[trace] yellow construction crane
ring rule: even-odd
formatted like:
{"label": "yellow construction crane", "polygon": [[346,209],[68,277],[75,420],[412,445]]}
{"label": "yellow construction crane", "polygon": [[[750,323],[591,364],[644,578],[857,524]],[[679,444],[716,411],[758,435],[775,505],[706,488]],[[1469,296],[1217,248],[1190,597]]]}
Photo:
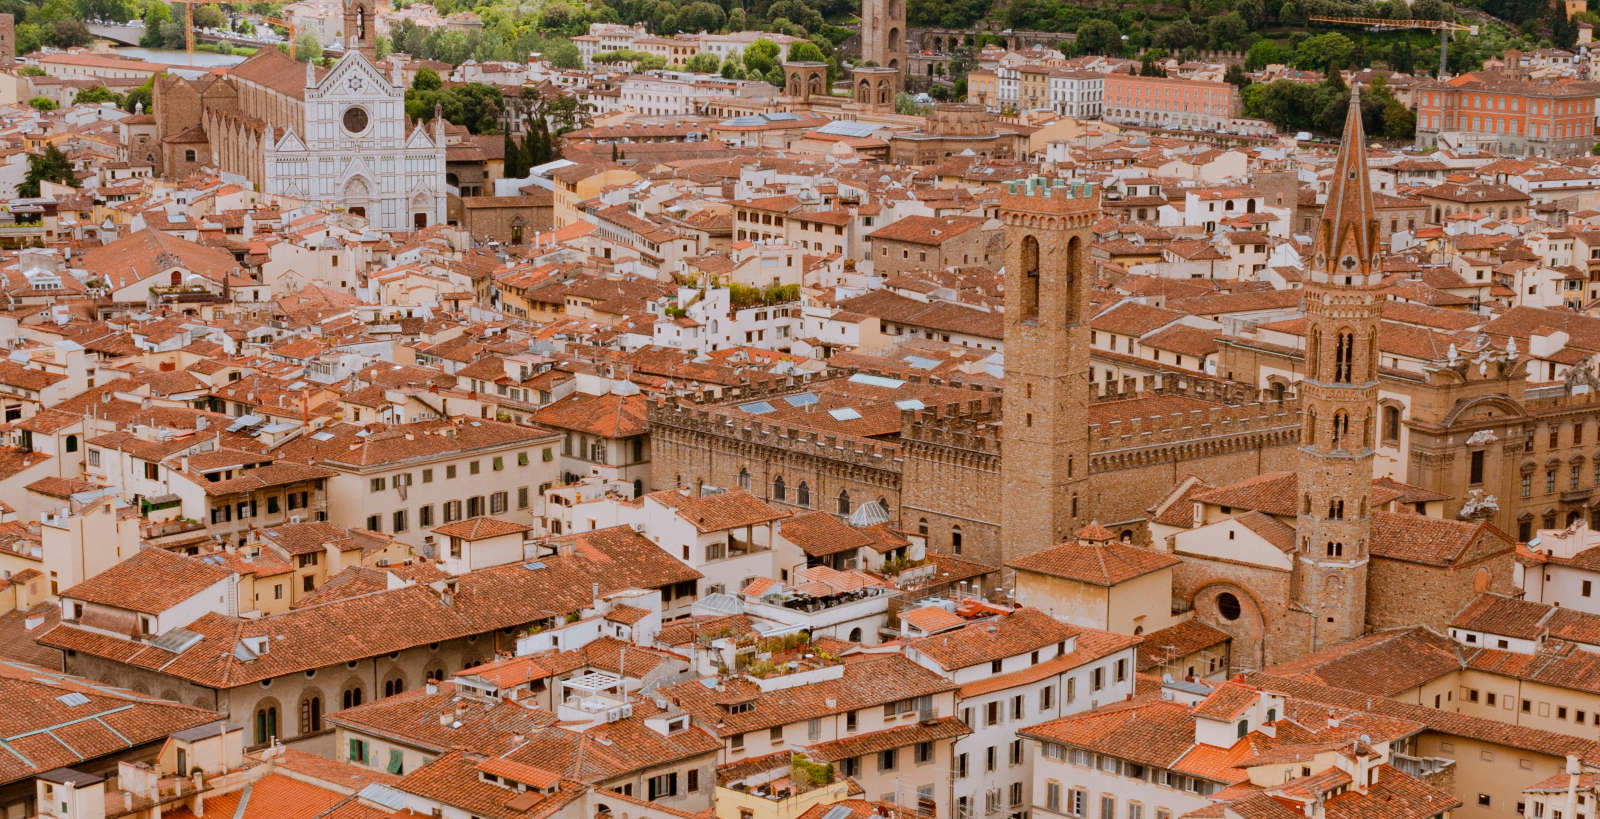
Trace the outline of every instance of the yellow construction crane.
{"label": "yellow construction crane", "polygon": [[1438,75],[1441,79],[1445,76],[1447,68],[1447,45],[1451,32],[1465,31],[1475,36],[1480,29],[1475,25],[1466,25],[1448,21],[1420,19],[1395,19],[1360,17],[1343,17],[1314,15],[1308,17],[1308,21],[1365,27],[1374,31],[1406,29],[1437,30],[1440,34],[1440,58]]}
{"label": "yellow construction crane", "polygon": [[193,8],[196,2],[204,2],[204,0],[172,0],[172,2],[181,3],[184,7],[185,50],[191,58],[191,64],[195,48],[195,33],[193,13]]}
{"label": "yellow construction crane", "polygon": [[297,37],[298,29],[295,24],[284,19],[264,17],[260,19],[267,24],[276,25],[285,28],[288,32],[288,53],[291,58],[297,58]]}

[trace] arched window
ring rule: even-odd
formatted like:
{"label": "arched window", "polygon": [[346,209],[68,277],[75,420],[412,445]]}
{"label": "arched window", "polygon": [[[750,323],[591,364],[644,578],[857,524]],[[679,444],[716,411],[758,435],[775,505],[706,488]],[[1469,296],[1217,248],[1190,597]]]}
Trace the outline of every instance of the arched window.
{"label": "arched window", "polygon": [[1083,242],[1075,234],[1068,242],[1066,247],[1065,274],[1063,281],[1064,320],[1069,324],[1078,321],[1078,306],[1077,281],[1082,272]]}
{"label": "arched window", "polygon": [[405,691],[405,683],[403,677],[397,675],[383,682],[383,697],[389,697],[394,696]]}
{"label": "arched window", "polygon": [[917,528],[918,534],[926,537],[929,532],[929,524],[927,518],[920,518],[918,521]]}
{"label": "arched window", "polygon": [[642,497],[644,493],[642,479],[635,478],[633,482],[633,486],[634,498]]}
{"label": "arched window", "polygon": [[65,440],[65,452],[70,453],[77,452],[79,447],[79,440],[77,435],[68,435]]}
{"label": "arched window", "polygon": [[1328,520],[1344,520],[1344,502],[1340,499],[1333,499],[1329,501]]}
{"label": "arched window", "polygon": [[270,701],[259,702],[254,714],[255,730],[255,745],[264,745],[270,742],[279,735],[279,712],[275,701]]}
{"label": "arched window", "polygon": [[300,734],[305,735],[322,731],[323,724],[323,709],[320,694],[306,694],[300,702]]}
{"label": "arched window", "polygon": [[1332,557],[1338,557],[1342,556],[1343,550],[1343,543],[1330,541],[1327,544],[1326,548],[1327,556]]}
{"label": "arched window", "polygon": [[1348,331],[1342,331],[1336,336],[1334,382],[1339,383],[1351,383],[1353,378],[1354,334]]}
{"label": "arched window", "polygon": [[841,515],[848,515],[851,510],[851,501],[848,491],[842,489],[837,496],[837,512]]}
{"label": "arched window", "polygon": [[951,529],[951,542],[952,552],[958,555],[962,553],[963,541],[963,534],[960,525],[953,525]]}
{"label": "arched window", "polygon": [[1382,436],[1384,441],[1394,443],[1399,442],[1401,425],[1401,411],[1399,407],[1387,405],[1382,408]]}
{"label": "arched window", "polygon": [[803,507],[809,507],[811,502],[810,495],[810,489],[807,482],[803,481],[797,486],[797,504]]}
{"label": "arched window", "polygon": [[862,628],[856,627],[849,632],[848,639],[849,642],[859,643],[862,639]]}
{"label": "arched window", "polygon": [[356,685],[345,689],[342,693],[341,699],[342,707],[346,709],[358,706],[362,704],[364,700],[364,691],[360,685]]}
{"label": "arched window", "polygon": [[782,475],[773,479],[772,490],[772,496],[775,501],[786,501],[786,485]]}
{"label": "arched window", "polygon": [[1332,448],[1337,449],[1342,448],[1346,442],[1348,433],[1349,419],[1347,412],[1341,410],[1335,413],[1333,420],[1333,427]]}
{"label": "arched window", "polygon": [[1239,720],[1236,726],[1237,738],[1243,738],[1248,734],[1249,730],[1247,720]]}
{"label": "arched window", "polygon": [[738,477],[738,484],[740,489],[748,491],[750,487],[750,474],[747,468],[741,468]]}
{"label": "arched window", "polygon": [[1307,345],[1307,370],[1314,375],[1318,372],[1321,353],[1321,330],[1313,327],[1308,336]]}
{"label": "arched window", "polygon": [[1022,237],[1020,251],[1020,318],[1025,321],[1036,321],[1038,317],[1040,281],[1041,276],[1040,265],[1040,250],[1037,238],[1030,234]]}

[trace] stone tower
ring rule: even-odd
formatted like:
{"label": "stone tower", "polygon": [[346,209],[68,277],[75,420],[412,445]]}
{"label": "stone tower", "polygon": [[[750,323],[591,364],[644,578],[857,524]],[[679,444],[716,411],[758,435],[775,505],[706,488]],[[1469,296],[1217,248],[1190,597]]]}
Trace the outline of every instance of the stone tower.
{"label": "stone tower", "polygon": [[343,26],[343,37],[345,51],[358,50],[370,61],[376,62],[376,47],[377,43],[376,18],[374,0],[343,0],[344,21]]}
{"label": "stone tower", "polygon": [[1379,292],[1379,231],[1368,173],[1358,93],[1353,87],[1341,145],[1303,291],[1306,318],[1307,372],[1300,386],[1303,410],[1299,470],[1300,506],[1297,527],[1298,545],[1293,580],[1293,603],[1308,613],[1313,626],[1305,636],[1307,651],[1358,636],[1364,631],[1370,534],[1369,500],[1373,470],[1375,426],[1378,396],[1377,335],[1382,302]]}
{"label": "stone tower", "polygon": [[1036,178],[1011,184],[1001,198],[1001,214],[1005,227],[1005,378],[1003,403],[1001,553],[1006,560],[1050,547],[1070,537],[1089,518],[1088,499],[1089,301],[1088,249],[1092,239],[1092,226],[1100,214],[1099,192],[1091,184]]}
{"label": "stone tower", "polygon": [[905,0],[863,0],[862,6],[860,40],[862,61],[875,63],[879,67],[893,68],[896,72],[897,87],[903,87],[903,79],[907,64],[907,29]]}

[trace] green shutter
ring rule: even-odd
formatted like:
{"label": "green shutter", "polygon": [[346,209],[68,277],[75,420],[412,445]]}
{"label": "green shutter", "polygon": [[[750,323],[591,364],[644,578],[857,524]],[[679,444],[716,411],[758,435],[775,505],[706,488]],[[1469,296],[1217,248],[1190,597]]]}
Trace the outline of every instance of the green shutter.
{"label": "green shutter", "polygon": [[349,758],[351,762],[366,762],[366,756],[365,741],[358,739],[349,739]]}
{"label": "green shutter", "polygon": [[386,769],[388,773],[397,775],[403,773],[403,753],[397,749],[390,749],[389,754],[389,760]]}

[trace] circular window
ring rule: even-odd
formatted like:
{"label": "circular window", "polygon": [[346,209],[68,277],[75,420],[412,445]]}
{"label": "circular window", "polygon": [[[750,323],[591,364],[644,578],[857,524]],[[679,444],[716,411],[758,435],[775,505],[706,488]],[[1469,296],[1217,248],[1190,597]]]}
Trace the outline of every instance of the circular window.
{"label": "circular window", "polygon": [[1224,592],[1218,595],[1216,602],[1218,612],[1223,619],[1230,621],[1237,620],[1243,611],[1239,599],[1231,593]]}
{"label": "circular window", "polygon": [[353,106],[346,109],[343,115],[343,124],[346,130],[352,133],[358,133],[364,131],[368,125],[368,115],[364,108]]}

